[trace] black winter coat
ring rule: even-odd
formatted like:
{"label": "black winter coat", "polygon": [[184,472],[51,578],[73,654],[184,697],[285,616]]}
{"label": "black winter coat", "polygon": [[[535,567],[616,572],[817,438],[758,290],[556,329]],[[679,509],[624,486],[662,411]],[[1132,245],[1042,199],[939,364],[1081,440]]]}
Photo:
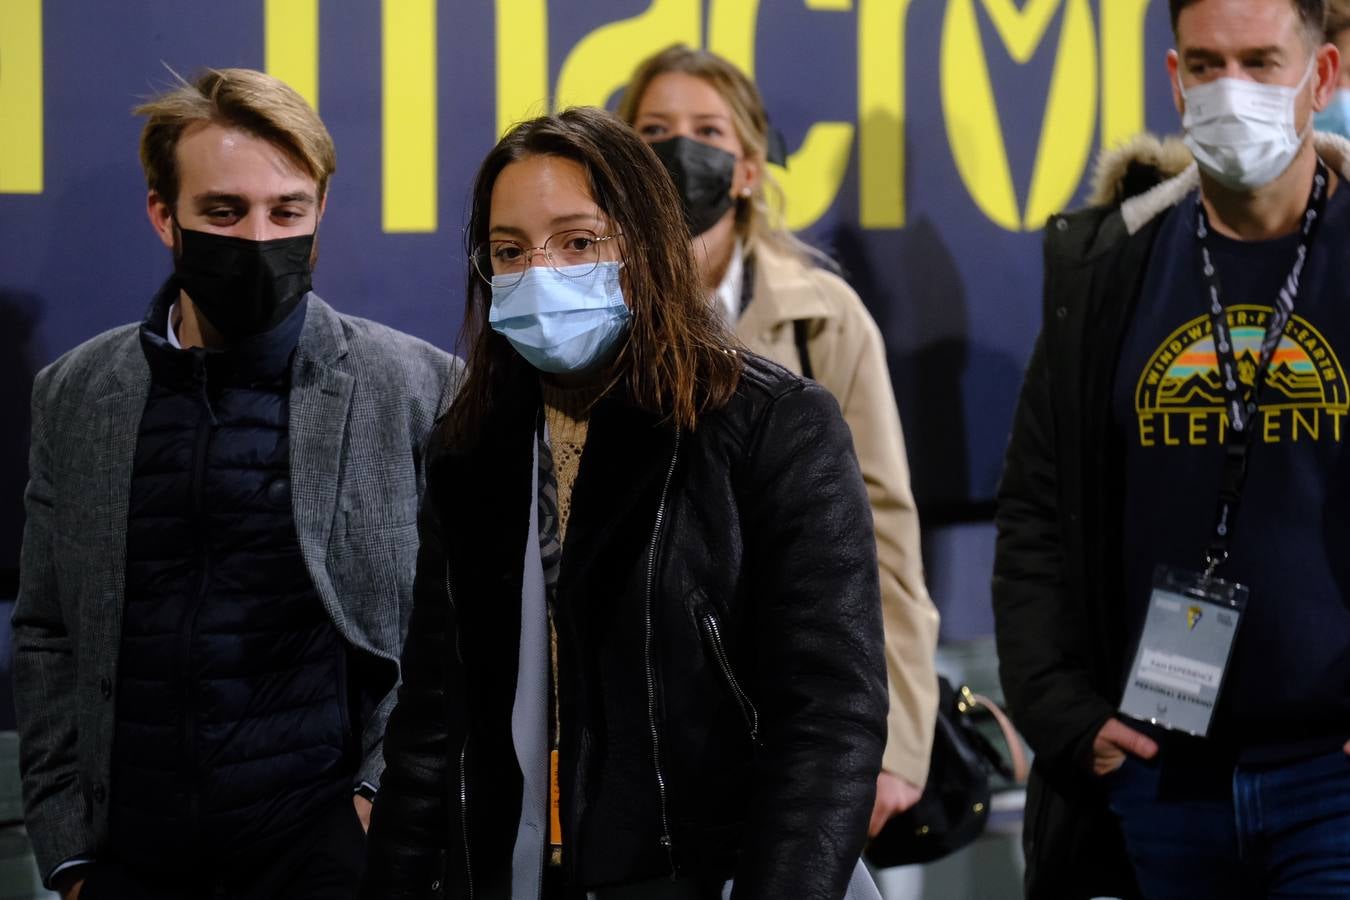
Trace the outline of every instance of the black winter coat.
{"label": "black winter coat", "polygon": [[[1023,831],[1027,896],[1033,900],[1072,900],[1098,896],[1138,896],[1118,826],[1107,808],[1105,793],[1089,767],[1093,738],[1119,705],[1127,649],[1123,616],[1123,444],[1113,437],[1110,400],[1115,367],[1154,244],[1159,219],[1156,215],[1130,232],[1118,204],[1052,217],[1045,230],[1044,324],[1025,377],[999,492],[993,597],[1001,681],[1013,720],[1036,754],[1027,794]],[[1138,190],[1157,184],[1164,175],[1147,166],[1131,165],[1124,180]],[[1159,190],[1182,195],[1185,187],[1176,181]]]}
{"label": "black winter coat", "polygon": [[[574,490],[555,607],[562,683],[562,810],[567,876],[587,887],[681,874],[712,885],[735,876],[737,900],[792,897],[813,900],[842,897],[865,838],[885,736],[887,698],[874,541],[866,497],[846,425],[829,393],[758,357],[748,356],[738,392],[723,410],[703,416],[696,433],[681,432],[615,399],[596,404]],[[386,771],[374,814],[365,898],[456,897],[507,898],[523,785],[510,734],[520,631],[523,556],[529,520],[538,384],[531,378],[494,412],[474,449],[444,453],[430,467],[412,621],[404,656],[404,682],[385,738]]]}

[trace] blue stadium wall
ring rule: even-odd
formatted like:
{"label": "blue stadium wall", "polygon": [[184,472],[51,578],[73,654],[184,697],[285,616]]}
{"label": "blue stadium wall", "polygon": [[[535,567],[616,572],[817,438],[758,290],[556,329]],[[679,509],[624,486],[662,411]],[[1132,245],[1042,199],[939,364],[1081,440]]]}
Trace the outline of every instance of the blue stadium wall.
{"label": "blue stadium wall", "polygon": [[[1166,5],[1154,0],[893,0],[122,0],[0,0],[0,573],[17,567],[32,377],[41,366],[98,332],[140,317],[171,262],[146,223],[135,102],[206,66],[264,67],[314,101],[338,143],[339,165],[323,227],[316,289],[339,310],[375,318],[450,349],[462,314],[465,261],[462,234],[470,183],[477,164],[504,128],[520,118],[572,103],[612,105],[637,61],[676,40],[718,51],[754,75],[792,154],[781,180],[790,224],[837,259],[882,328],[909,446],[916,493],[929,530],[988,517],[1020,378],[1040,320],[1040,228],[1050,213],[1082,202],[1097,152],[1144,130],[1178,130],[1163,60],[1171,41]],[[963,594],[987,577],[988,527],[929,545],[943,571],[966,571]]]}

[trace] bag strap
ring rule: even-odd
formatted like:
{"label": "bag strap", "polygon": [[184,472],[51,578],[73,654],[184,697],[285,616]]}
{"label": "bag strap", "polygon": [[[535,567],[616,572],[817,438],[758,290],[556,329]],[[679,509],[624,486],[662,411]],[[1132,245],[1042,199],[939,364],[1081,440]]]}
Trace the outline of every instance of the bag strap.
{"label": "bag strap", "polygon": [[958,702],[958,708],[963,712],[968,712],[977,706],[982,707],[990,713],[998,725],[1011,756],[1014,783],[1023,784],[1028,780],[1030,765],[1022,741],[1011,721],[999,705],[985,695],[973,693],[969,688],[963,685],[960,689],[961,698]]}
{"label": "bag strap", "polygon": [[797,349],[803,377],[810,379],[814,378],[813,370],[809,348],[809,332],[810,320],[804,319],[797,319],[792,322],[794,338]]}

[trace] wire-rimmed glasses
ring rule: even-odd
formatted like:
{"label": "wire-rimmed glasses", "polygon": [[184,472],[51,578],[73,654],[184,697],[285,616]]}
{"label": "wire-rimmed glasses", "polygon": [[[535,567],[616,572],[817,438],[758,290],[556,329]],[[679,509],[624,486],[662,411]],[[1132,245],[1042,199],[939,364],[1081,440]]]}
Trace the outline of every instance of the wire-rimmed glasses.
{"label": "wire-rimmed glasses", "polygon": [[562,275],[569,277],[580,277],[590,274],[600,263],[603,243],[621,236],[617,234],[599,235],[587,229],[571,229],[551,235],[541,247],[527,247],[522,242],[506,239],[491,240],[476,247],[472,255],[472,262],[479,276],[489,283],[502,288],[511,288],[522,279],[535,253],[542,253],[548,264]]}

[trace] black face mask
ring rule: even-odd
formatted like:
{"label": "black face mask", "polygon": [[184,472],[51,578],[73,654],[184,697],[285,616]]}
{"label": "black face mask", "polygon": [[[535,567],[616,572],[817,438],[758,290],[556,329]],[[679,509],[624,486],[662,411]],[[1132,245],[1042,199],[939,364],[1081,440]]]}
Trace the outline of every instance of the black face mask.
{"label": "black face mask", "polygon": [[294,310],[311,287],[311,257],[315,236],[311,234],[266,241],[259,241],[179,228],[180,246],[175,261],[175,272],[178,283],[204,317],[226,340],[234,342],[265,332],[283,320]]}
{"label": "black face mask", "polygon": [[737,157],[723,150],[685,137],[677,137],[649,145],[673,178],[682,201],[686,221],[692,235],[697,236],[710,229],[733,205],[731,191]]}

